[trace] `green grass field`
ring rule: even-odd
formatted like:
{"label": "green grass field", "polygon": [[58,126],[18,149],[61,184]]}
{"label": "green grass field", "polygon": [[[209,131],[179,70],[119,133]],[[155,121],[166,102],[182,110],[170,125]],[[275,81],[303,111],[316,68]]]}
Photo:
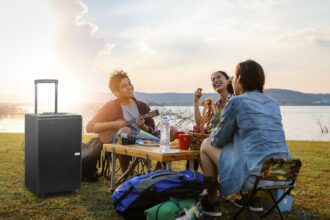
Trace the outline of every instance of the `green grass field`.
{"label": "green grass field", "polygon": [[[42,199],[37,197],[26,189],[24,185],[24,134],[14,134],[0,133],[0,219],[121,219],[116,213],[111,203],[111,194],[109,188],[109,182],[102,178],[97,183],[87,183],[83,182],[79,191],[73,195],[64,195]],[[296,186],[293,211],[284,215],[288,219],[330,219],[330,209],[328,203],[330,199],[330,159],[330,142],[288,141],[291,153],[302,160],[303,166],[299,177]],[[223,203],[221,208],[223,213],[222,219],[232,219],[233,215],[237,210],[231,203]],[[267,219],[280,219],[277,215],[273,214]],[[183,167],[183,164],[178,163],[173,167]],[[89,137],[84,137],[85,141]]]}

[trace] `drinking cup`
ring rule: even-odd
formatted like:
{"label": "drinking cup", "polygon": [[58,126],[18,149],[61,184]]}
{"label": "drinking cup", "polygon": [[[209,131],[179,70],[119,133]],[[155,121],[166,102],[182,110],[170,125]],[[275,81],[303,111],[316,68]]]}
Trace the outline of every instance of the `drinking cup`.
{"label": "drinking cup", "polygon": [[176,131],[175,134],[175,139],[179,139],[179,135],[181,134],[185,134],[185,132],[183,131]]}
{"label": "drinking cup", "polygon": [[187,150],[189,149],[190,141],[190,135],[188,134],[179,134],[179,148],[182,150]]}

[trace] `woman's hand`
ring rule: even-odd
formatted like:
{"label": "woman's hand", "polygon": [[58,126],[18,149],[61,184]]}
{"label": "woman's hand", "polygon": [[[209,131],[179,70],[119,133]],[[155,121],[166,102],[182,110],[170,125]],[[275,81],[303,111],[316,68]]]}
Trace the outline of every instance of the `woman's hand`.
{"label": "woman's hand", "polygon": [[202,121],[202,118],[199,107],[199,101],[202,95],[202,88],[198,88],[195,92],[194,101],[194,115],[195,121],[197,126],[200,126]]}
{"label": "woman's hand", "polygon": [[195,92],[194,103],[198,103],[202,95],[202,88],[198,88]]}

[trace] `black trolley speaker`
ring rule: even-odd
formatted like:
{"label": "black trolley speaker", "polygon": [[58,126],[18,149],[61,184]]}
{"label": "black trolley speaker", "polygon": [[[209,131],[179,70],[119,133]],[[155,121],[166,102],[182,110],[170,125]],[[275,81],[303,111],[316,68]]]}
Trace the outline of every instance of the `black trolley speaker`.
{"label": "black trolley speaker", "polygon": [[[82,118],[80,115],[68,113],[57,113],[57,90],[58,80],[35,80],[35,114],[25,114],[25,184],[29,190],[40,196],[44,196],[52,194],[76,192],[74,191],[80,187],[81,179],[81,151],[82,129]],[[55,113],[37,113],[38,103],[38,83],[55,83]]]}

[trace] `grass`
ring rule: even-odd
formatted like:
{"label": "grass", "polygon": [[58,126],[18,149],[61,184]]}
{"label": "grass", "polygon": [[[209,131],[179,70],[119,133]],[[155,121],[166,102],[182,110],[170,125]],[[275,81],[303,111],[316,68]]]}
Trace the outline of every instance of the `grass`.
{"label": "grass", "polygon": [[[78,193],[71,195],[64,195],[46,198],[39,198],[27,190],[24,185],[24,134],[18,134],[0,133],[0,219],[122,219],[116,213],[111,203],[111,194],[109,188],[109,182],[102,178],[97,183],[89,183],[83,182]],[[289,141],[290,152],[296,157],[302,158],[303,166],[296,185],[293,211],[284,215],[288,219],[330,219],[330,209],[328,205],[330,198],[330,159],[330,142]],[[222,203],[223,219],[232,219],[233,214],[238,210],[230,203]],[[183,163],[177,163],[173,166],[178,169],[183,168]],[[279,219],[277,215],[273,214],[267,219]],[[83,137],[86,140],[90,137]]]}

